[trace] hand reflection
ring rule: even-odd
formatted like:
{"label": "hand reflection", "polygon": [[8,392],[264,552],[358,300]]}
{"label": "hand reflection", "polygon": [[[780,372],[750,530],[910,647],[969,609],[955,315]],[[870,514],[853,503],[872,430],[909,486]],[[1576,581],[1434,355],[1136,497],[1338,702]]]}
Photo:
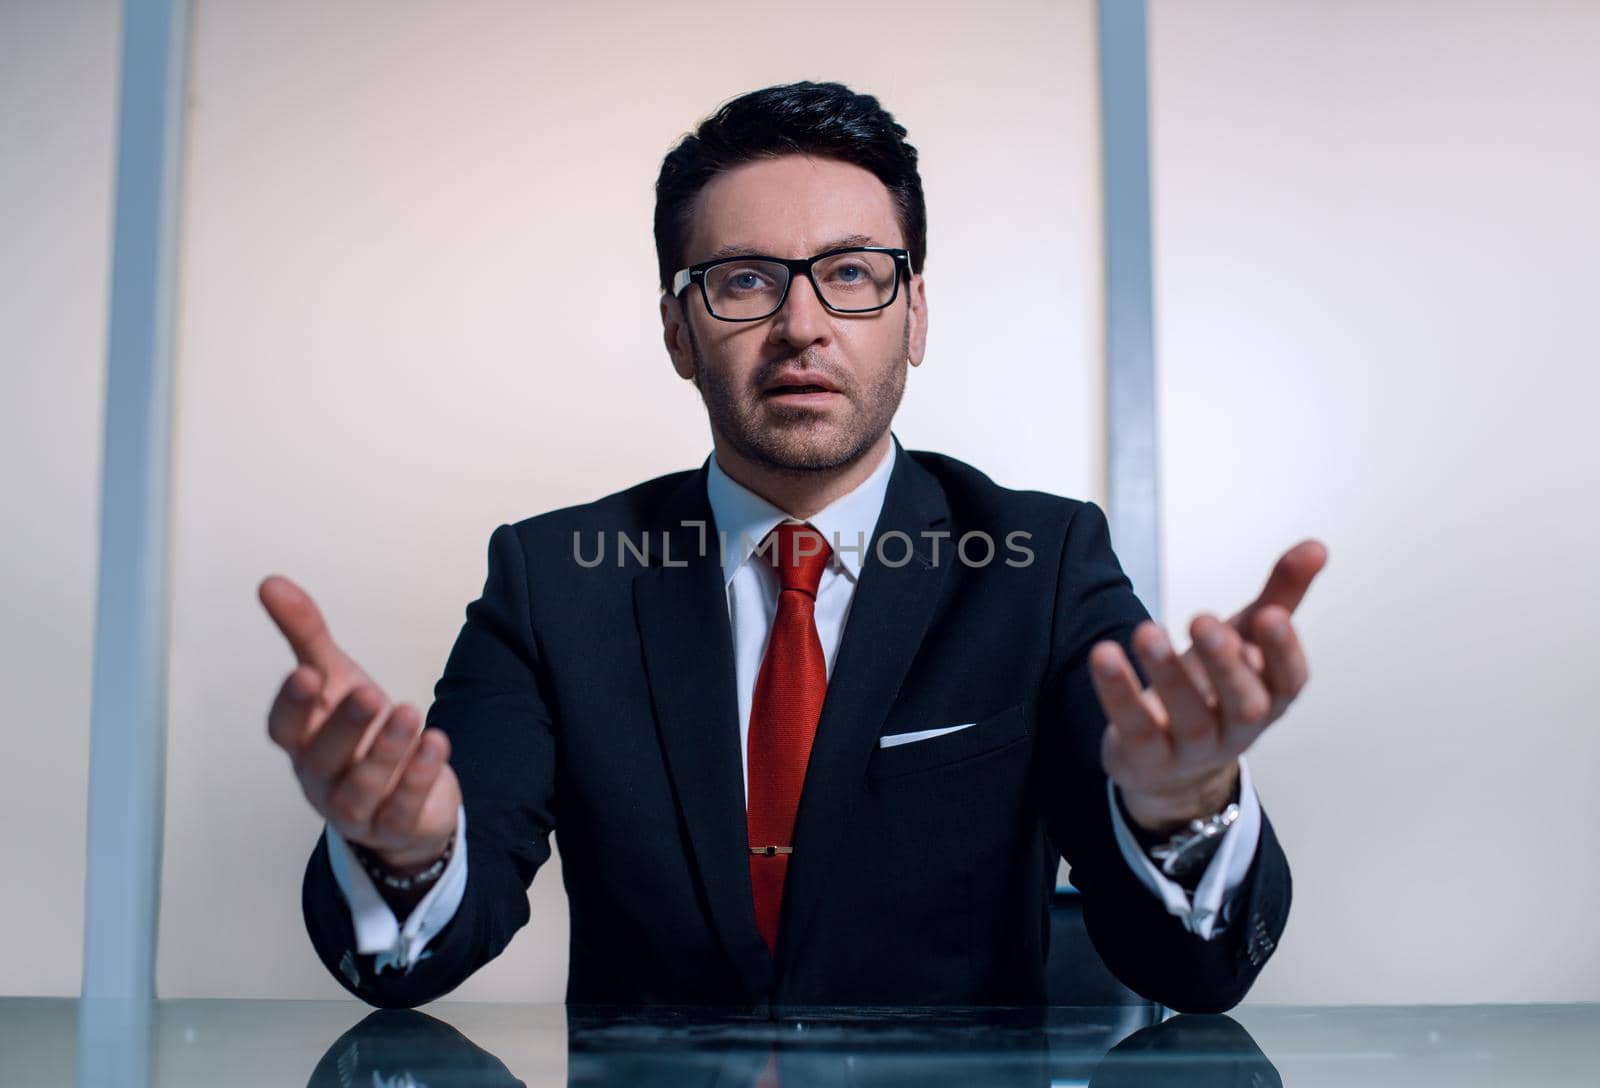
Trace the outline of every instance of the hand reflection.
{"label": "hand reflection", "polygon": [[[1044,1088],[1054,1082],[1088,1082],[1091,1088],[1234,1088],[1281,1088],[1281,1077],[1247,1032],[1228,1016],[1182,1015],[1127,1035],[1126,1021],[1113,1010],[836,1009],[779,1019],[706,1010],[572,1011],[568,1015],[567,1084],[726,1088],[806,1088],[813,1085],[1024,1086]],[[313,1088],[429,1088],[522,1086],[504,1064],[446,1023],[410,1010],[378,1010],[341,1036],[319,1062],[308,1083]]]}
{"label": "hand reflection", "polygon": [[1099,1063],[1089,1079],[1089,1088],[1140,1088],[1187,1085],[1199,1088],[1283,1088],[1279,1073],[1245,1029],[1226,1015],[1185,1015],[1140,1030],[1117,1044]]}
{"label": "hand reflection", "polygon": [[313,1071],[308,1082],[309,1088],[446,1088],[527,1088],[495,1056],[480,1048],[453,1027],[433,1017],[410,1010],[378,1009],[347,1031],[329,1048]]}

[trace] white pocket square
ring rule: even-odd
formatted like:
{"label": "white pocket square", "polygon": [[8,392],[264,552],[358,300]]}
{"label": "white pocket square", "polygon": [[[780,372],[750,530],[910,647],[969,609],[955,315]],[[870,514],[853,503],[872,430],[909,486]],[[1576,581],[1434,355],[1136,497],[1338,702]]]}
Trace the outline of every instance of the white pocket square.
{"label": "white pocket square", "polygon": [[888,735],[880,738],[880,748],[887,748],[926,740],[969,728],[978,723],[974,722],[926,730]]}

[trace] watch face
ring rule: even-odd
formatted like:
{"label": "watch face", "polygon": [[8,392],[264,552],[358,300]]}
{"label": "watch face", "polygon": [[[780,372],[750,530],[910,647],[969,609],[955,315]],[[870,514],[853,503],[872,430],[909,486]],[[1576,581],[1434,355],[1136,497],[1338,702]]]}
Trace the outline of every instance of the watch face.
{"label": "watch face", "polygon": [[[1220,845],[1223,836],[1219,827],[1213,834],[1194,833],[1177,835],[1167,844],[1154,848],[1149,852],[1169,877],[1181,883],[1202,873]],[[1206,826],[1213,827],[1221,824],[1221,820],[1214,820]]]}
{"label": "watch face", "polygon": [[1198,848],[1181,855],[1174,860],[1173,875],[1175,879],[1182,881],[1196,875],[1202,871],[1214,850],[1202,850]]}

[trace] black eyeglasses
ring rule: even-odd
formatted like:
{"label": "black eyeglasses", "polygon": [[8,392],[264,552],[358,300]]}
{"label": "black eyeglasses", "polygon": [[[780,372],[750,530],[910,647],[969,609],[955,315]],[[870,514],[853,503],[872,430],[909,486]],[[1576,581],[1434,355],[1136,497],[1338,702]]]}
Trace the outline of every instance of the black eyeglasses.
{"label": "black eyeglasses", "polygon": [[795,275],[808,277],[820,301],[829,309],[842,314],[862,314],[884,309],[895,301],[902,274],[908,279],[911,273],[908,250],[883,247],[851,247],[833,250],[805,259],[789,259],[760,255],[737,256],[705,262],[679,270],[673,278],[672,293],[678,297],[691,283],[698,282],[708,313],[718,320],[737,322],[757,321],[770,316],[782,307]]}

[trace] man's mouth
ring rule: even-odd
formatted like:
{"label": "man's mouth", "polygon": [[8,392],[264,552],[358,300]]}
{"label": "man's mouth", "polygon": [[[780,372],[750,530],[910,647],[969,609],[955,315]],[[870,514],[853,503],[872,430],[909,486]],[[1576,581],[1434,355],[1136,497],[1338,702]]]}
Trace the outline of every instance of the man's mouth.
{"label": "man's mouth", "polygon": [[777,379],[765,387],[763,395],[770,398],[778,398],[786,400],[823,400],[838,394],[838,390],[830,382],[820,379],[813,380],[808,378],[793,377]]}

